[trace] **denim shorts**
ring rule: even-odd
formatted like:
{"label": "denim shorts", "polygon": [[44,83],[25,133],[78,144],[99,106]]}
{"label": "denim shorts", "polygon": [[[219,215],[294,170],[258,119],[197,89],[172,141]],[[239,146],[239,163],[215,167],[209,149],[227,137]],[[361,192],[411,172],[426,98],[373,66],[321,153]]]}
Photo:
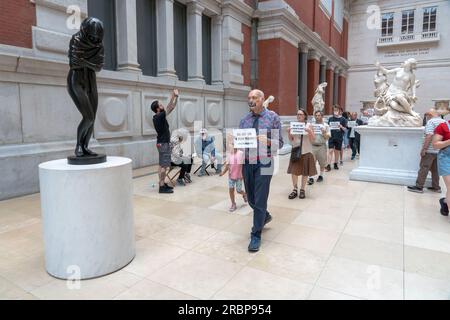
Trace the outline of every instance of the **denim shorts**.
{"label": "denim shorts", "polygon": [[242,179],[235,180],[231,179],[228,180],[229,189],[231,189],[235,188],[237,192],[242,192]]}

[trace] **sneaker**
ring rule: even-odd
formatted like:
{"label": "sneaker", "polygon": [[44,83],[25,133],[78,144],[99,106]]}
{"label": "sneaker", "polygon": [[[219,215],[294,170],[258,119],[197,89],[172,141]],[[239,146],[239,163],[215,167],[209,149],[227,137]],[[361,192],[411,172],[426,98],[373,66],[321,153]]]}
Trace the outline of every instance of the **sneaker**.
{"label": "sneaker", "polygon": [[425,192],[422,190],[424,189],[416,186],[409,186],[408,185],[407,190],[411,192],[421,193]]}
{"label": "sneaker", "polygon": [[264,225],[266,225],[272,221],[273,219],[271,215],[269,213],[268,217],[267,215],[264,223]]}
{"label": "sneaker", "polygon": [[236,204],[231,204],[233,205],[229,208],[229,212],[233,212],[237,210],[237,208]]}
{"label": "sneaker", "polygon": [[186,184],[184,180],[185,179],[177,179],[177,184],[181,186],[186,186]]}
{"label": "sneaker", "polygon": [[324,180],[322,176],[319,176],[317,180],[317,182],[323,182],[323,180]]}
{"label": "sneaker", "polygon": [[334,168],[335,170],[339,170],[338,164],[336,163],[334,163]]}
{"label": "sneaker", "polygon": [[441,198],[439,201],[441,207],[440,212],[443,216],[447,216],[449,215],[449,211],[447,203],[445,201],[446,198]]}
{"label": "sneaker", "polygon": [[438,193],[441,193],[442,191],[442,190],[439,186],[439,188],[428,187],[427,189],[430,191]]}
{"label": "sneaker", "polygon": [[308,183],[308,185],[313,185],[314,183],[314,179],[313,178],[309,178]]}
{"label": "sneaker", "polygon": [[326,173],[327,172],[331,171],[331,166],[329,165],[327,165],[325,169]]}
{"label": "sneaker", "polygon": [[170,189],[164,186],[163,186],[159,188],[159,193],[162,194],[170,194],[174,193],[173,189]]}
{"label": "sneaker", "polygon": [[351,159],[352,161],[355,160],[355,156],[352,156]]}
{"label": "sneaker", "polygon": [[253,235],[251,236],[251,240],[248,247],[248,251],[251,252],[255,252],[259,251],[261,243],[261,239]]}
{"label": "sneaker", "polygon": [[171,190],[175,189],[174,188],[170,186],[166,183],[165,182],[164,187],[165,187]]}

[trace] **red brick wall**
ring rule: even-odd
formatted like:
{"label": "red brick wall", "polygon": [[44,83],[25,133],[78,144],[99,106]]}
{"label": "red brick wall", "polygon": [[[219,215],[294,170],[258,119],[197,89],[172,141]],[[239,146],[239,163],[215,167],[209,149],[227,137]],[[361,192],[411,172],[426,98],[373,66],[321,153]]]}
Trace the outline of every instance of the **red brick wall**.
{"label": "red brick wall", "polygon": [[320,70],[320,62],[316,60],[312,59],[308,61],[308,74],[307,95],[307,110],[309,115],[312,115],[313,111],[313,107],[311,103],[318,85],[319,85],[320,75],[319,76]]}
{"label": "red brick wall", "polygon": [[285,0],[295,11],[298,16],[299,16],[300,20],[304,23],[312,30],[314,29],[314,18],[315,0]]}
{"label": "red brick wall", "polygon": [[0,0],[0,44],[12,45],[15,46],[28,48],[32,48],[32,26],[36,25],[36,18],[35,5],[28,0]]}
{"label": "red brick wall", "polygon": [[244,77],[244,85],[249,86],[251,85],[251,27],[245,26],[247,25],[242,24],[242,32],[244,35],[244,42],[242,45],[242,52],[244,56],[244,63],[242,67],[242,73]]}
{"label": "red brick wall", "polygon": [[315,11],[316,11],[315,20],[315,31],[319,34],[321,38],[326,44],[330,44],[330,25],[331,21],[328,17],[320,7],[317,7]]}
{"label": "red brick wall", "polygon": [[269,107],[280,115],[295,115],[296,110],[297,92],[298,53],[298,49],[284,40],[280,39],[271,39],[269,40],[262,40],[258,41],[259,59],[259,88],[265,92],[266,96],[273,95],[275,100]]}
{"label": "red brick wall", "polygon": [[341,56],[343,56],[342,53],[343,52],[342,47],[343,42],[342,37],[342,33],[334,26],[334,22],[332,27],[331,42],[331,46],[335,51],[335,52]]}

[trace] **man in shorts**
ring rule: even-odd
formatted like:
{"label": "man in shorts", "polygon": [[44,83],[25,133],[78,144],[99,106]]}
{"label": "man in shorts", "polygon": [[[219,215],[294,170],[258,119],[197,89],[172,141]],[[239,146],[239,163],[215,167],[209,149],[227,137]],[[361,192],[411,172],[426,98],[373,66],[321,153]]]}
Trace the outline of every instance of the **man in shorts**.
{"label": "man in shorts", "polygon": [[151,108],[154,113],[153,119],[154,127],[157,133],[157,147],[159,154],[159,193],[173,193],[173,188],[169,186],[165,183],[166,171],[171,165],[171,153],[170,142],[171,136],[168,123],[166,118],[176,107],[179,94],[177,88],[172,92],[172,97],[166,109],[162,103],[156,100],[152,103]]}
{"label": "man in shorts", "polygon": [[330,117],[328,123],[330,127],[331,135],[330,139],[328,140],[329,152],[329,162],[326,171],[331,171],[331,162],[334,154],[334,169],[337,170],[339,169],[338,164],[339,158],[343,143],[343,139],[346,126],[347,128],[347,120],[342,116],[343,110],[340,106],[336,105],[334,107],[334,116]]}
{"label": "man in shorts", "polygon": [[[315,133],[315,139],[312,145],[312,152],[314,156],[315,160],[319,162],[320,170],[320,174],[316,182],[322,182],[325,169],[327,165],[327,142],[331,135],[329,125],[324,122],[323,117],[323,113],[320,111],[316,111],[314,115],[315,119],[314,129]],[[310,177],[308,183],[309,186],[315,183],[313,177]]]}

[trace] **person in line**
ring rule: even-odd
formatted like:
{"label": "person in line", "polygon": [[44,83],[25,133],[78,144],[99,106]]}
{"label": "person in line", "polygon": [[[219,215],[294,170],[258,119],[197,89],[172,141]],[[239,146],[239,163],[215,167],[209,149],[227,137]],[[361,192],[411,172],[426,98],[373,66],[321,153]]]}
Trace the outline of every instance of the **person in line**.
{"label": "person in line", "polygon": [[258,155],[254,155],[249,148],[245,149],[245,160],[243,170],[244,182],[249,204],[253,210],[253,225],[251,233],[251,239],[248,248],[249,252],[255,252],[259,251],[261,243],[261,236],[264,226],[272,220],[272,217],[267,210],[267,205],[270,189],[270,184],[273,173],[273,155],[277,154],[278,148],[283,148],[282,128],[279,116],[273,111],[265,109],[263,104],[265,100],[264,93],[260,90],[252,90],[248,96],[248,104],[250,111],[240,122],[239,129],[248,129],[255,128],[257,136]]}
{"label": "person in line", "polygon": [[[293,186],[293,190],[288,197],[291,200],[296,198],[305,199],[306,197],[306,185],[308,177],[317,175],[314,155],[312,153],[312,144],[315,140],[315,135],[311,124],[307,123],[308,114],[304,109],[299,109],[297,113],[297,121],[305,123],[305,135],[294,135],[291,133],[291,129],[288,129],[288,136],[292,146],[292,151],[287,173],[291,175]],[[300,192],[298,192],[298,184],[299,176],[301,176],[301,185]]]}
{"label": "person in line", "polygon": [[[329,118],[329,123],[331,132],[331,136],[328,142],[329,148],[329,162],[326,171],[331,171],[331,163],[334,154],[334,169],[339,170],[338,164],[340,153],[342,149],[344,133],[347,126],[347,121],[342,115],[343,110],[340,106],[336,105],[334,107],[334,115]],[[337,128],[332,128],[331,123],[338,123]]]}
{"label": "person in line", "polygon": [[351,160],[355,160],[357,153],[359,156],[360,152],[360,134],[356,131],[356,127],[364,125],[363,121],[360,119],[358,119],[358,115],[356,111],[351,114],[351,121],[354,121],[355,125],[354,127],[349,128],[348,133],[349,142],[352,152]]}
{"label": "person in line", "polygon": [[433,148],[432,141],[435,130],[439,125],[445,122],[433,107],[427,113],[428,120],[425,129],[425,136],[420,153],[421,159],[420,164],[420,168],[418,172],[418,176],[416,180],[416,184],[413,186],[408,186],[408,191],[420,193],[423,193],[424,185],[429,172],[431,171],[432,181],[432,186],[428,188],[431,191],[440,193],[441,189],[439,183],[439,177],[437,159],[439,151]]}
{"label": "person in line", "polygon": [[439,152],[437,157],[438,161],[438,171],[440,176],[442,176],[447,189],[446,196],[445,198],[441,198],[439,201],[441,207],[440,211],[442,215],[447,216],[449,213],[448,204],[450,200],[450,140],[450,121],[445,121],[447,122],[439,124],[435,130],[432,142],[433,148],[440,151]]}
{"label": "person in line", "polygon": [[179,175],[177,179],[177,184],[184,187],[187,183],[191,183],[192,181],[190,177],[190,174],[192,167],[193,160],[192,155],[186,155],[183,149],[182,145],[185,140],[186,133],[181,132],[181,130],[176,130],[173,135],[171,141],[171,147],[172,151],[171,158],[171,167],[180,167],[181,169]]}
{"label": "person in line", "polygon": [[215,169],[216,174],[220,174],[222,170],[222,158],[221,154],[216,151],[215,140],[213,136],[209,136],[206,128],[200,129],[200,137],[196,138],[195,146],[196,152],[202,160],[201,170],[198,176],[201,177],[206,175],[206,168],[208,163],[211,163],[211,167]]}
{"label": "person in line", "polygon": [[179,93],[177,89],[173,90],[171,99],[166,109],[162,103],[157,100],[152,102],[151,109],[154,113],[153,120],[154,127],[157,133],[157,147],[159,155],[159,193],[167,194],[174,192],[172,187],[168,186],[165,182],[167,168],[169,168],[171,164],[171,158],[170,141],[171,137],[169,125],[166,118],[176,107],[178,99]]}
{"label": "person in line", "polygon": [[231,202],[230,212],[233,212],[237,210],[237,207],[235,199],[235,191],[243,197],[245,203],[247,203],[247,196],[245,192],[242,187],[243,185],[243,177],[242,172],[244,160],[244,152],[234,147],[233,139],[231,138],[228,143],[227,158],[223,170],[220,175],[221,177],[229,171],[228,187],[229,185],[229,194]]}
{"label": "person in line", "polygon": [[[323,117],[323,113],[320,111],[316,111],[314,115],[315,125],[321,126],[320,132],[315,132],[315,138],[312,144],[312,153],[316,161],[318,161],[320,168],[320,173],[317,179],[317,182],[323,182],[323,179],[325,168],[327,165],[327,142],[331,135],[329,125],[324,122]],[[314,184],[314,177],[309,177],[308,185]]]}

